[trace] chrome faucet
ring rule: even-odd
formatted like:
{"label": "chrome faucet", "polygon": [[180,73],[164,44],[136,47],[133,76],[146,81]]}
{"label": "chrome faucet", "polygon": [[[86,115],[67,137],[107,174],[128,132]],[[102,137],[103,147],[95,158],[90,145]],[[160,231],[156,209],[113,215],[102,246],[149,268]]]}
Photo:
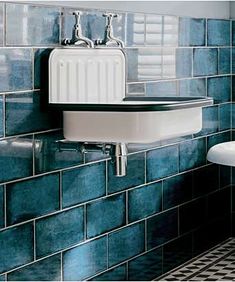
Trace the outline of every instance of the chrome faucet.
{"label": "chrome faucet", "polygon": [[106,45],[106,46],[111,44],[112,45],[114,44],[118,46],[119,47],[124,48],[124,42],[121,40],[117,38],[113,35],[113,28],[112,24],[113,18],[117,18],[118,16],[117,14],[111,13],[106,13],[102,16],[106,18],[106,24],[104,36],[104,39],[99,39],[95,41],[95,45]]}
{"label": "chrome faucet", "polygon": [[65,38],[62,43],[64,45],[73,45],[77,46],[84,45],[84,44],[89,48],[93,48],[94,46],[94,45],[93,41],[86,37],[82,35],[82,31],[80,23],[80,18],[82,14],[82,12],[78,11],[74,11],[73,14],[75,17],[75,24],[73,28],[72,37],[71,39]]}

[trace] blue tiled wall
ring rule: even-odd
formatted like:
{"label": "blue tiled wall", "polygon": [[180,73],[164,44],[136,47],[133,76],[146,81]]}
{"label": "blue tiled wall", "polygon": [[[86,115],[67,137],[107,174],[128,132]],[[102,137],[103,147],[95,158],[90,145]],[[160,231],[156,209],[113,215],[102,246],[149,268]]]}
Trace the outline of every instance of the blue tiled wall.
{"label": "blue tiled wall", "polygon": [[[125,42],[128,67],[127,95],[172,96],[208,96],[214,98],[215,105],[203,109],[203,130],[197,134],[147,145],[129,145],[127,176],[120,178],[115,177],[111,160],[100,154],[89,153],[85,156],[75,151],[60,151],[56,141],[63,139],[60,113],[47,111],[43,106],[48,94],[44,91],[46,84],[46,70],[44,66],[48,55],[53,48],[60,46],[61,38],[70,37],[74,20],[71,14],[71,9],[23,4],[1,3],[0,10],[0,280],[18,281],[51,280],[151,280],[231,236],[231,168],[219,166],[207,162],[206,155],[209,148],[218,143],[231,140],[232,131],[235,127],[235,110],[232,87],[235,56],[231,44],[235,44],[234,22],[229,20],[180,18],[169,16],[123,13],[114,23],[114,33]],[[101,16],[103,11],[84,10],[81,22],[85,35],[93,39],[103,36],[105,20]]]}

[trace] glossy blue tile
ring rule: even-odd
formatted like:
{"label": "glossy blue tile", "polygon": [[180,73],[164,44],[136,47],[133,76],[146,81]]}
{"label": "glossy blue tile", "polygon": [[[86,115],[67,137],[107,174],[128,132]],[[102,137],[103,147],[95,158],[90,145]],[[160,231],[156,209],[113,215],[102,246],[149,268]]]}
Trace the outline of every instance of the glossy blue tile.
{"label": "glossy blue tile", "polygon": [[190,173],[180,175],[176,176],[167,179],[163,181],[163,209],[165,210],[173,207],[183,203],[192,199],[192,184],[193,186],[192,178],[192,174]]}
{"label": "glossy blue tile", "polygon": [[0,166],[1,170],[0,175],[0,182],[4,182],[29,176],[33,175],[33,141],[29,135],[28,137],[14,138],[9,139],[0,141]]}
{"label": "glossy blue tile", "polygon": [[131,260],[128,264],[128,280],[131,281],[150,281],[154,279],[162,274],[162,248],[159,248],[155,250],[147,253],[135,259]]}
{"label": "glossy blue tile", "polygon": [[117,267],[116,267],[102,274],[97,276],[90,280],[91,281],[125,281],[126,279],[126,265],[122,265]]}
{"label": "glossy blue tile", "polygon": [[210,46],[229,46],[230,44],[230,21],[228,20],[222,20],[208,19],[207,22],[207,45]]}
{"label": "glossy blue tile", "polygon": [[17,267],[33,261],[33,224],[25,224],[0,232],[0,257],[5,259],[0,259],[0,273],[5,272]]}
{"label": "glossy blue tile", "polygon": [[62,174],[62,191],[63,207],[68,207],[73,205],[91,200],[105,195],[106,191],[106,166],[105,162],[102,162],[94,164],[85,166],[71,170],[65,171]]}
{"label": "glossy blue tile", "polygon": [[180,172],[197,167],[201,166],[206,164],[206,141],[203,137],[202,139],[197,139],[181,143],[179,148],[180,160]]}
{"label": "glossy blue tile", "polygon": [[162,209],[162,184],[163,183],[159,182],[129,191],[128,196],[128,218],[129,222],[135,221],[146,217],[150,215],[161,211]]}
{"label": "glossy blue tile", "polygon": [[124,193],[113,196],[104,199],[98,200],[92,203],[87,205],[87,238],[91,238],[119,227],[125,224],[126,220],[126,211],[125,206],[126,200],[125,193]]}
{"label": "glossy blue tile", "polygon": [[13,135],[31,132],[44,130],[58,127],[60,126],[59,121],[56,120],[55,116],[48,114],[48,111],[41,109],[41,98],[44,93],[37,91],[31,92],[20,94],[12,94],[6,95],[6,128],[6,135]]}
{"label": "glossy blue tile", "polygon": [[231,49],[229,48],[219,48],[218,52],[218,74],[230,74],[231,70]]}
{"label": "glossy blue tile", "polygon": [[179,23],[179,46],[204,46],[205,44],[205,28],[206,24],[205,23],[205,19],[200,19],[184,18],[180,18]]}
{"label": "glossy blue tile", "polygon": [[0,281],[6,281],[6,275],[0,275]]}
{"label": "glossy blue tile", "polygon": [[0,55],[2,59],[1,66],[2,70],[0,76],[0,92],[10,91],[23,90],[28,90],[32,89],[32,53],[30,49],[12,48],[8,49],[3,47],[0,51]]}
{"label": "glossy blue tile", "polygon": [[178,211],[177,207],[176,209],[172,209],[150,218],[147,221],[147,248],[150,249],[158,246],[178,236]]}
{"label": "glossy blue tile", "polygon": [[9,225],[24,221],[33,218],[55,211],[59,209],[59,174],[55,174],[32,179],[7,185],[6,188],[7,215],[7,225]]}
{"label": "glossy blue tile", "polygon": [[193,59],[193,76],[197,76],[214,75],[218,73],[218,52],[216,48],[196,48],[195,50],[194,48]]}
{"label": "glossy blue tile", "polygon": [[208,96],[213,98],[214,99],[214,103],[218,103],[229,102],[231,99],[231,77],[229,76],[226,76],[222,77],[208,78]]}
{"label": "glossy blue tile", "polygon": [[144,251],[145,237],[144,232],[145,234],[145,229],[144,224],[145,223],[142,222],[138,223],[114,232],[109,235],[108,248],[109,246],[109,266],[112,266],[128,259]]}
{"label": "glossy blue tile", "polygon": [[137,154],[129,155],[127,159],[128,164],[127,168],[127,172],[126,176],[120,178],[116,178],[113,164],[109,160],[108,167],[108,194],[112,193],[136,186],[144,183],[145,179],[145,154],[143,153],[139,153]]}
{"label": "glossy blue tile", "polygon": [[35,135],[35,143],[34,147],[35,157],[35,170],[36,174],[52,171],[57,169],[70,167],[84,163],[84,159],[82,154],[76,150],[72,150],[68,151],[60,150],[60,146],[57,141],[64,139],[63,135],[61,131],[55,131],[57,132],[44,133]]}
{"label": "glossy blue tile", "polygon": [[[10,3],[6,5],[6,44],[9,45],[21,46],[24,45],[42,45],[59,44],[59,37],[60,23],[59,19],[60,15],[60,9],[56,7],[51,8],[47,7],[17,4]],[[27,26],[25,26],[25,22],[27,22]],[[17,30],[17,32],[14,31]]]}
{"label": "glossy blue tile", "polygon": [[214,106],[210,107],[206,107],[202,109],[202,130],[198,133],[193,135],[196,136],[203,136],[209,134],[215,133],[217,132],[219,128],[218,113],[218,108],[217,106]]}
{"label": "glossy blue tile", "polygon": [[198,79],[194,79],[180,80],[178,81],[179,87],[179,95],[182,96],[206,96],[206,82],[205,78],[202,78]]}
{"label": "glossy blue tile", "polygon": [[223,132],[225,133],[221,133],[207,137],[207,150],[208,150],[213,146],[219,143],[226,142],[230,141],[231,137],[230,139],[230,132]]}
{"label": "glossy blue tile", "polygon": [[169,146],[153,150],[147,152],[147,158],[146,162],[147,168],[147,182],[151,181],[177,173],[179,168],[179,155],[178,146],[176,145],[171,145],[173,146]]}
{"label": "glossy blue tile", "polygon": [[39,258],[53,253],[76,244],[80,242],[84,239],[84,210],[83,206],[78,208],[72,209],[61,213],[44,218],[40,219],[36,221],[36,254],[37,258]]}
{"label": "glossy blue tile", "polygon": [[220,131],[226,130],[231,128],[231,104],[226,104],[222,105],[219,105],[219,116],[220,118],[219,123],[219,127]]}
{"label": "glossy blue tile", "polygon": [[107,267],[107,241],[106,237],[102,237],[102,238],[92,241],[72,249],[64,252],[63,257],[63,276],[65,281],[75,280],[80,281],[89,277],[90,276],[94,275],[99,272],[105,270]]}
{"label": "glossy blue tile", "polygon": [[177,85],[176,81],[159,81],[161,82],[146,83],[146,95],[149,96],[163,97],[172,96],[176,96],[177,94]]}
{"label": "glossy blue tile", "polygon": [[4,211],[5,207],[4,202],[4,186],[0,186],[0,228],[4,227],[5,222],[4,215],[5,214]]}
{"label": "glossy blue tile", "polygon": [[193,52],[192,48],[179,48],[177,49],[176,50],[176,77],[179,78],[191,77],[192,75],[192,60]]}
{"label": "glossy blue tile", "polygon": [[60,281],[61,279],[61,255],[59,254],[54,256],[53,256],[34,263],[20,269],[12,272],[8,274],[8,281]]}

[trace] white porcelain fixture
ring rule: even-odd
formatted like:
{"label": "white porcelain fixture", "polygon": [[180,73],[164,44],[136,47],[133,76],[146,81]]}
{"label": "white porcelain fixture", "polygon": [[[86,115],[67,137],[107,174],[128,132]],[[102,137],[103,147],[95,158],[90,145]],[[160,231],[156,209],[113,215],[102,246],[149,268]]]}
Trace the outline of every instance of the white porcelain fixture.
{"label": "white porcelain fixture", "polygon": [[229,141],[231,142],[226,142],[218,144],[214,146],[208,151],[207,158],[210,162],[223,165],[231,166],[235,166],[235,141]]}

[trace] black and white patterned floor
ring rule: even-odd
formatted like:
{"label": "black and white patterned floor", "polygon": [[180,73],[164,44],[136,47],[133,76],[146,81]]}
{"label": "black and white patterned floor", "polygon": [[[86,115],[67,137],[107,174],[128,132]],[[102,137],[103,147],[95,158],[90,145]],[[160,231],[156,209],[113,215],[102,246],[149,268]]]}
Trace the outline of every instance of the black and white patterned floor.
{"label": "black and white patterned floor", "polygon": [[217,247],[211,251],[182,266],[170,272],[159,280],[164,281],[235,281],[235,239],[232,239]]}

